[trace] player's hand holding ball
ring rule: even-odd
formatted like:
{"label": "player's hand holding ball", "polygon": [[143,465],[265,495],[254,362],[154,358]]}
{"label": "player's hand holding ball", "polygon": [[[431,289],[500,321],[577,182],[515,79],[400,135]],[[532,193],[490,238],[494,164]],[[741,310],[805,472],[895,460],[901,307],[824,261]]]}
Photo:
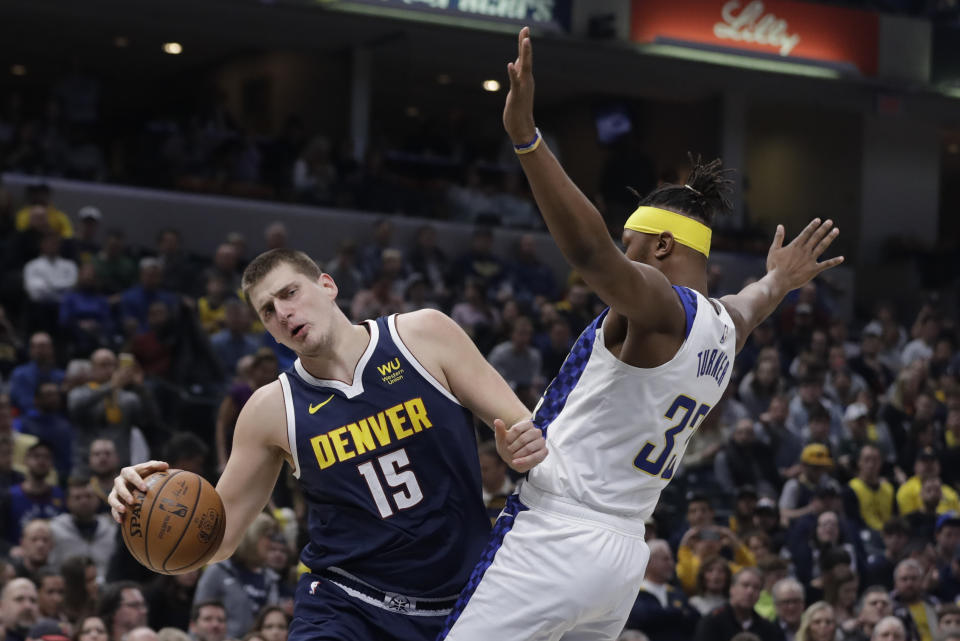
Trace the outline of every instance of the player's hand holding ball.
{"label": "player's hand holding ball", "polygon": [[121,526],[121,533],[125,544],[132,555],[145,567],[161,574],[182,574],[203,566],[219,549],[225,530],[225,514],[222,502],[215,489],[205,479],[194,473],[182,470],[169,470],[167,462],[150,461],[122,469],[108,498],[113,517]]}
{"label": "player's hand holding ball", "polygon": [[540,429],[535,426],[530,419],[519,422],[508,429],[502,419],[495,419],[494,423],[496,444],[498,453],[505,462],[516,472],[525,473],[545,459],[548,453],[545,439]]}

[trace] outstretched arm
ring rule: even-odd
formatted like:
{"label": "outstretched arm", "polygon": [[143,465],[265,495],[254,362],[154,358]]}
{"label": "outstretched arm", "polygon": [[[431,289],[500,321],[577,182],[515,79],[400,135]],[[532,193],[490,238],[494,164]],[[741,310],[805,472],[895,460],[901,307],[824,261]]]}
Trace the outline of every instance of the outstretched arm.
{"label": "outstretched arm", "polygon": [[833,220],[822,221],[817,217],[787,246],[783,246],[785,231],[783,225],[778,225],[767,259],[767,273],[762,279],[749,285],[735,295],[726,296],[720,299],[730,314],[736,328],[737,338],[736,348],[739,353],[751,331],[775,310],[787,293],[804,285],[822,272],[842,263],[844,259],[841,255],[818,263],[818,259],[839,235],[839,229],[833,226]]}
{"label": "outstretched arm", "polygon": [[[666,277],[656,269],[629,260],[613,241],[599,212],[568,176],[542,140],[536,150],[518,155],[538,206],[552,236],[566,258],[603,301],[644,329],[669,333],[682,328],[683,318],[682,308]],[[519,34],[518,58],[508,65],[510,87],[503,114],[504,126],[514,145],[528,145],[537,135],[533,114],[534,90],[532,50],[529,29],[525,27]]]}

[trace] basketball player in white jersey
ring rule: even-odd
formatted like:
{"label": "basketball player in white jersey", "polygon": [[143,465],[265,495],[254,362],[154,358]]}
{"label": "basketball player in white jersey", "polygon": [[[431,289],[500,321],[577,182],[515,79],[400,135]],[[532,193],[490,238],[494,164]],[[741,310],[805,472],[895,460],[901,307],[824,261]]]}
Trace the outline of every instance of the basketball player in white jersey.
{"label": "basketball player in white jersey", "polygon": [[532,422],[545,432],[551,456],[534,469],[507,505],[494,530],[494,536],[446,625],[448,640],[579,641],[613,639],[620,633],[639,589],[648,559],[643,526],[678,466],[687,443],[711,408],[720,400],[731,376],[733,359],[754,327],[772,312],[787,293],[841,262],[843,257],[817,262],[838,234],[831,221],[813,220],[790,245],[783,246],[784,228],[779,225],[767,258],[767,275],[737,294],[718,300],[707,299],[707,261],[713,216],[729,209],[730,183],[718,160],[705,164],[696,161],[686,185],[663,185],[644,199],[625,224],[622,252],[611,239],[599,213],[565,173],[534,127],[532,49],[527,28],[520,31],[518,60],[508,65],[510,84],[503,119],[550,232],[570,263],[609,307],[583,333],[537,407]]}

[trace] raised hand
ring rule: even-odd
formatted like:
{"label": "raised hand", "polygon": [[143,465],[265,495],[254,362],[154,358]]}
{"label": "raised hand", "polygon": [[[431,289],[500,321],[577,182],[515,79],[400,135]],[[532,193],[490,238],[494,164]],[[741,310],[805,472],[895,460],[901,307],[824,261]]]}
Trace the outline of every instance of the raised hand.
{"label": "raised hand", "polygon": [[535,426],[532,421],[528,419],[520,422],[507,429],[505,423],[500,419],[495,419],[494,424],[496,444],[498,453],[505,462],[514,470],[521,473],[527,472],[547,457],[548,452],[545,439],[540,429]]}
{"label": "raised hand", "polygon": [[508,134],[515,145],[529,144],[535,137],[535,127],[533,114],[534,94],[534,80],[532,70],[533,58],[529,27],[524,27],[520,32],[518,38],[518,55],[515,61],[508,63],[507,67],[510,85],[503,114],[503,123]]}
{"label": "raised hand", "polygon": [[839,235],[839,229],[835,227],[832,220],[822,221],[818,217],[810,222],[798,236],[787,245],[783,246],[785,231],[783,225],[778,225],[773,242],[768,253],[767,262],[767,274],[775,277],[786,292],[801,287],[825,270],[841,264],[844,259],[842,255],[818,263],[818,259]]}

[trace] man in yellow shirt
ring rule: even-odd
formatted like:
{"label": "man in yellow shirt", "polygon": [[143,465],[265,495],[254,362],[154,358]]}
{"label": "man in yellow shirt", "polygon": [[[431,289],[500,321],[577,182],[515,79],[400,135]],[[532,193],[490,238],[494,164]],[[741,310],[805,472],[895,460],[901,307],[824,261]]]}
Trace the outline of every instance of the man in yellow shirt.
{"label": "man in yellow shirt", "polygon": [[[917,456],[914,466],[915,475],[906,481],[897,491],[896,498],[900,514],[905,515],[921,509],[922,505],[920,494],[923,481],[930,478],[940,478],[940,464],[936,452],[931,448],[925,448]],[[937,507],[937,513],[942,514],[949,511],[960,512],[960,501],[955,490],[947,485],[942,485],[942,497]]]}
{"label": "man in yellow shirt", "polygon": [[51,194],[50,189],[46,184],[30,186],[26,191],[27,204],[17,212],[15,219],[15,227],[17,231],[26,231],[30,226],[31,212],[40,209],[45,209],[48,224],[50,229],[57,232],[63,238],[73,238],[73,227],[66,214],[52,205],[50,201]]}
{"label": "man in yellow shirt", "polygon": [[872,444],[866,444],[861,447],[858,459],[858,475],[849,481],[849,486],[857,497],[861,519],[865,525],[878,533],[882,531],[883,525],[892,517],[893,509],[894,489],[891,483],[885,479],[880,477],[882,462],[880,449]]}

